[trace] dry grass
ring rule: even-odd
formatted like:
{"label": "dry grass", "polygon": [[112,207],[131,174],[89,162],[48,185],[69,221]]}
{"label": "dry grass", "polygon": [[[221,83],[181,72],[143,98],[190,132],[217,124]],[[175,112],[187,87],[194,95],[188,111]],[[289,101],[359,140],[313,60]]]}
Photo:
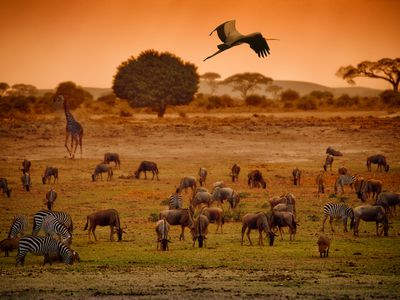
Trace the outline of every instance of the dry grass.
{"label": "dry grass", "polygon": [[[399,119],[382,119],[366,117],[337,118],[324,113],[322,118],[298,117],[292,114],[279,117],[220,116],[216,118],[205,116],[190,116],[158,120],[135,116],[131,118],[120,118],[113,116],[77,116],[85,130],[83,159],[69,160],[64,146],[64,118],[20,122],[2,122],[0,126],[1,156],[0,177],[7,177],[13,190],[11,198],[2,198],[0,202],[1,219],[0,224],[1,235],[5,238],[13,216],[18,213],[30,216],[43,207],[44,194],[51,186],[41,184],[40,176],[46,166],[58,166],[61,180],[54,186],[59,195],[54,209],[70,212],[75,224],[73,248],[81,254],[82,262],[70,267],[59,264],[41,267],[42,258],[28,255],[25,266],[15,268],[15,252],[8,258],[0,258],[1,273],[0,296],[8,298],[79,298],[95,296],[123,298],[130,296],[149,298],[205,297],[262,298],[397,298],[399,291],[397,276],[400,275],[398,241],[400,222],[398,217],[393,218],[388,238],[375,237],[375,224],[360,224],[360,238],[354,238],[351,232],[343,234],[340,222],[335,223],[336,233],[332,234],[327,225],[326,232],[333,240],[329,259],[319,259],[316,242],[321,227],[322,207],[326,201],[340,201],[335,198],[329,198],[338,167],[343,164],[354,174],[381,179],[384,183],[384,189],[398,191],[400,175],[398,145],[400,140]],[[287,192],[293,193],[297,198],[299,227],[295,242],[289,242],[287,234],[283,241],[277,240],[274,247],[240,246],[240,222],[225,223],[223,234],[215,234],[215,224],[210,225],[206,249],[191,248],[190,233],[186,230],[186,241],[179,241],[180,228],[172,227],[170,252],[156,251],[154,224],[147,219],[167,207],[161,202],[171,194],[183,176],[196,174],[201,165],[208,169],[207,187],[217,180],[223,180],[244,196],[238,208],[230,214],[241,215],[248,212],[267,210],[266,202],[269,197]],[[108,242],[109,228],[97,228],[98,243],[90,243],[83,229],[87,215],[94,211],[112,207],[118,210],[127,232],[123,242]],[[121,157],[121,170],[114,170],[113,181],[92,182],[89,176],[106,151],[117,151]],[[327,145],[342,151],[346,155],[334,161],[334,172],[326,172],[327,194],[318,199],[314,182],[316,174],[321,171]],[[119,179],[119,175],[131,175],[142,160],[155,160],[160,168],[160,181]],[[390,173],[366,172],[365,156],[379,152],[386,155],[391,165]],[[32,190],[29,194],[21,189],[19,167],[24,157],[32,160]],[[267,190],[249,189],[246,183],[247,172],[256,168],[261,169],[267,180]],[[233,184],[229,183],[229,169],[236,161],[241,167],[240,182]],[[291,171],[296,166],[304,171],[301,186],[296,188],[291,181]],[[347,189],[344,200],[351,206],[361,205],[354,194]],[[257,234],[252,232],[253,243],[257,241]],[[184,194],[186,207],[190,195]]]}

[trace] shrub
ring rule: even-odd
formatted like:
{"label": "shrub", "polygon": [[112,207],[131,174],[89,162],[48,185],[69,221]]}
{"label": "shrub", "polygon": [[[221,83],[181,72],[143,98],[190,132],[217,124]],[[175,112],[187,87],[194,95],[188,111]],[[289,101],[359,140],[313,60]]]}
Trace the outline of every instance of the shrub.
{"label": "shrub", "polygon": [[24,113],[29,113],[30,111],[30,99],[26,97],[20,96],[12,99],[14,109]]}
{"label": "shrub", "polygon": [[124,110],[121,110],[120,113],[120,117],[130,117],[133,115],[129,112]]}
{"label": "shrub", "polygon": [[97,101],[99,101],[111,106],[116,104],[116,100],[117,98],[114,93],[109,93],[111,94],[104,95],[98,98]]}
{"label": "shrub", "polygon": [[400,93],[390,90],[385,90],[379,95],[382,100],[383,103],[389,106],[400,106]]}
{"label": "shrub", "polygon": [[288,90],[283,91],[281,95],[281,100],[284,101],[292,101],[296,100],[300,98],[299,93],[297,91],[290,89],[286,89]]}
{"label": "shrub", "polygon": [[307,110],[315,110],[317,107],[316,101],[312,98],[308,96],[309,97],[304,97],[298,100],[297,105],[296,105],[298,109]]}
{"label": "shrub", "polygon": [[263,106],[266,102],[266,98],[267,97],[254,94],[255,95],[250,95],[246,97],[245,101],[246,105],[255,106]]}

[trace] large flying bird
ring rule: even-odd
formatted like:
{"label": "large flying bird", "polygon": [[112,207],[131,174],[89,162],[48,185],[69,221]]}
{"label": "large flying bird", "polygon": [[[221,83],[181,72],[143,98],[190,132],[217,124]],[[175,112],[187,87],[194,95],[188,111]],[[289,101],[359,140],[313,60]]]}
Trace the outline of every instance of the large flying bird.
{"label": "large flying bird", "polygon": [[[210,56],[209,56],[202,61],[204,61],[232,47],[237,46],[243,43],[248,43],[253,50],[257,53],[259,57],[266,57],[270,53],[269,51],[270,49],[265,38],[263,37],[261,33],[257,32],[245,35],[242,34],[237,31],[235,25],[235,20],[231,20],[224,23],[220,25],[210,33],[211,36],[214,31],[217,31],[218,36],[223,43],[218,45],[217,46],[219,50]],[[275,39],[267,39],[270,40],[277,40]]]}

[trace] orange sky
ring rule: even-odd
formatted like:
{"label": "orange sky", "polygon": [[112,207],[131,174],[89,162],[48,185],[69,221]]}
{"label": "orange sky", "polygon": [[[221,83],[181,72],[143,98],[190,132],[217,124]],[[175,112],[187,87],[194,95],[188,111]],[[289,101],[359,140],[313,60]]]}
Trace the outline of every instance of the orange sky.
{"label": "orange sky", "polygon": [[[211,71],[219,73],[223,77],[242,72],[259,72],[274,79],[309,81],[329,86],[347,86],[346,82],[334,75],[341,65],[356,64],[363,60],[377,60],[384,57],[400,57],[400,28],[399,23],[400,1],[394,0],[222,0],[71,0],[0,0],[0,35],[1,39],[0,54],[0,82],[32,84],[39,88],[53,88],[63,81],[71,80],[81,86],[110,87],[118,65],[132,55],[137,56],[141,51],[152,48],[161,51],[169,51],[197,65],[200,74]],[[271,55],[262,60],[246,45],[236,47],[203,62],[204,58],[217,50],[216,45],[220,42],[216,35],[208,35],[219,23],[236,18],[237,29],[243,34],[259,31],[266,37],[280,38],[280,41],[270,41]],[[389,87],[383,80],[356,80],[357,85],[380,88]]]}

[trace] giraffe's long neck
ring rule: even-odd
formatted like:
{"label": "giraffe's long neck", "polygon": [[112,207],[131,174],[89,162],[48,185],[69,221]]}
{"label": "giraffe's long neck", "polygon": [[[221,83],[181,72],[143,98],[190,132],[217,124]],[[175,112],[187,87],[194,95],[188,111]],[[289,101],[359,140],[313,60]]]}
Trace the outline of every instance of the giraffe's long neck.
{"label": "giraffe's long neck", "polygon": [[70,111],[69,108],[68,104],[66,100],[64,100],[64,103],[63,103],[65,115],[66,117],[67,125],[73,123],[75,120]]}

